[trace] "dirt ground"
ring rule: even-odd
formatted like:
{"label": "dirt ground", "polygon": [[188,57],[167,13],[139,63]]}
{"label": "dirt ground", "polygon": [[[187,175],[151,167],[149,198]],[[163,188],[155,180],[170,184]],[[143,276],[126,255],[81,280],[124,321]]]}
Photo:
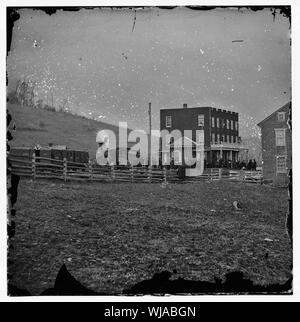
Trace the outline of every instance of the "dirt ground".
{"label": "dirt ground", "polygon": [[[164,270],[175,271],[174,278],[183,277],[187,279],[212,281],[214,277],[223,278],[226,273],[239,269],[256,283],[264,284],[285,282],[290,276],[290,266],[292,262],[292,253],[285,231],[285,216],[287,209],[287,190],[261,185],[223,182],[180,184],[170,184],[164,187],[159,184],[95,183],[63,183],[59,181],[36,181],[21,179],[18,192],[16,223],[16,233],[13,244],[15,248],[10,251],[8,270],[13,276],[11,282],[37,296],[45,289],[53,286],[59,268],[64,262],[71,274],[84,285],[96,291],[112,294],[120,294],[125,289],[144,279],[151,278],[154,273]],[[243,210],[237,211],[231,204],[237,200]]]}

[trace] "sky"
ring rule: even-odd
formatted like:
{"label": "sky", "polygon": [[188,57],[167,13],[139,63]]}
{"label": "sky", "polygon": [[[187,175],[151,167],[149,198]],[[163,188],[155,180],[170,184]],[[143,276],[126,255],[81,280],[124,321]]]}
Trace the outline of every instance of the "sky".
{"label": "sky", "polygon": [[247,9],[220,8],[208,11],[197,11],[182,7],[171,10],[150,7],[142,10],[101,8],[89,10],[85,9],[75,12],[58,11],[50,16],[39,10],[19,9],[20,19],[15,22],[11,50],[7,58],[8,90],[13,90],[18,79],[32,80],[36,83],[36,97],[51,105],[53,96],[54,105],[58,107],[66,99],[69,111],[112,124],[127,121],[130,128],[137,128],[148,130],[148,102],[152,103],[152,117],[153,129],[159,129],[159,109],[164,108],[182,108],[182,103],[187,103],[189,107],[208,106],[239,112],[240,118],[240,132],[243,137],[257,136],[259,132],[256,124],[290,100],[291,78],[291,55],[289,21],[285,16],[278,14],[274,17],[269,9],[255,12]]}

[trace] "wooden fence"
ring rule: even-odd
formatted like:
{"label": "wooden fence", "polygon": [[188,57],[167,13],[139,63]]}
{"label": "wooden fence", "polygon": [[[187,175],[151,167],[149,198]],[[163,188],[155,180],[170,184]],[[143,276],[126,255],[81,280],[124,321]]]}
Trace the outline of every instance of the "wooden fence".
{"label": "wooden fence", "polygon": [[31,160],[25,157],[13,155],[9,155],[9,159],[12,166],[12,172],[23,177],[30,177],[34,179],[46,178],[51,179],[58,179],[66,181],[74,180],[81,181],[123,182],[134,182],[157,183],[167,182],[172,183],[180,182],[185,183],[203,181],[214,181],[219,180],[238,181],[256,183],[262,183],[262,173],[259,171],[237,171],[226,169],[205,169],[204,173],[200,176],[194,177],[187,177],[183,180],[179,177],[176,169],[170,169],[150,167],[112,166],[103,166],[95,165],[90,162],[87,164],[72,162],[65,160],[59,160],[33,156]]}

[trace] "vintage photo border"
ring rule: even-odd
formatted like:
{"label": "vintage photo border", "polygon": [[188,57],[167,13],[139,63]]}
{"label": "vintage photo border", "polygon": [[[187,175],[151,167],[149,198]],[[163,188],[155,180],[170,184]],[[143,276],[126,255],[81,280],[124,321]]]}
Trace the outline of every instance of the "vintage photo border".
{"label": "vintage photo border", "polygon": [[[299,33],[300,7],[299,5],[295,5],[290,2],[289,3],[292,7],[292,76],[292,98],[293,106],[295,106],[295,109],[293,109],[293,124],[295,124],[299,118],[298,118],[296,109],[298,100],[297,95],[297,91],[294,89],[297,88],[297,79],[296,74],[297,66],[297,62],[295,58],[299,52],[296,46],[300,47],[297,40],[297,33]],[[295,233],[294,240],[294,247],[293,251],[294,255],[294,278],[293,289],[294,295],[288,296],[283,296],[284,300],[291,297],[296,298],[299,291],[298,284],[299,281],[297,272],[299,271],[297,250],[299,243],[297,235]],[[4,281],[2,281],[2,268],[6,266],[6,238],[1,238],[1,284],[1,292],[4,288],[7,283],[6,275]],[[296,178],[298,178],[297,169],[295,166],[295,160],[297,160],[297,154],[300,153],[296,150],[295,143],[297,144],[297,128],[295,125],[293,128],[293,161],[294,165],[293,170],[294,178],[294,182],[296,182]],[[176,301],[196,300],[194,295],[190,298],[187,294],[187,296],[175,296],[165,298],[159,298],[159,300],[164,300],[168,301],[173,300],[174,297]],[[6,235],[6,223],[5,216],[2,216],[1,229],[1,237]],[[4,81],[1,82],[1,90],[3,102],[5,98],[5,105],[6,103],[6,90],[4,85],[6,81],[4,76]],[[212,299],[210,296],[200,295],[202,296],[195,296],[200,299],[198,301],[203,301],[211,299],[214,301],[219,300],[215,298],[219,295],[214,295]],[[297,200],[297,190],[297,184],[294,184],[294,213],[297,214],[297,208],[295,204],[295,200]],[[5,214],[6,212],[6,198],[1,197],[1,204],[2,213]],[[6,12],[5,8],[1,8],[2,27],[5,23],[6,17]],[[113,301],[112,296],[102,297],[94,300],[107,301]],[[140,299],[150,301],[154,299],[158,300],[156,297],[150,296],[150,298],[147,296],[143,296],[143,298],[139,298],[137,301],[142,300]],[[122,297],[122,301],[134,302],[137,299],[130,297]],[[271,5],[276,4],[276,1],[268,3],[268,1],[263,4],[258,4],[258,1],[256,1],[255,5]],[[239,4],[235,0],[234,4],[231,2],[225,4],[228,5],[243,5],[247,5],[246,4],[239,2]],[[216,2],[208,2],[204,1],[203,5],[216,5]],[[244,299],[249,297],[251,301],[255,298],[261,296],[249,296],[245,295],[247,296],[242,296]],[[294,218],[294,231],[298,231],[297,230],[297,218]],[[6,182],[5,182],[5,187],[1,186],[2,197],[4,191],[6,193]],[[1,163],[6,165],[5,154],[3,154],[4,158],[1,158]],[[2,77],[5,74],[6,67],[4,62],[2,73]],[[1,46],[2,54],[5,54],[5,47],[3,48],[3,40]],[[80,297],[79,301],[91,300],[90,296],[88,299]],[[60,6],[62,5],[61,1],[60,3],[48,5],[51,6]],[[225,300],[232,297],[235,298],[236,296],[230,295],[226,295]],[[6,120],[6,116],[3,114],[1,118],[2,122]],[[1,131],[6,130],[6,126],[4,129],[4,124],[1,124]],[[6,6],[11,6],[10,1],[6,1]],[[84,6],[89,6],[89,1],[81,5]],[[22,2],[19,6],[26,6],[26,2]],[[128,5],[126,4],[120,4],[124,2],[119,2],[115,6],[122,5]],[[142,5],[150,5],[155,4],[146,2]],[[280,296],[276,295],[276,300],[278,300]],[[109,6],[114,6],[111,1]],[[71,5],[70,1],[68,1],[68,5]],[[237,296],[239,301],[241,296]],[[116,300],[121,300],[119,296]],[[78,299],[71,298],[72,301]],[[7,176],[3,174],[4,179]],[[221,301],[223,297],[224,296],[220,296]],[[141,6],[140,2],[137,6]],[[55,300],[59,300],[56,296]],[[28,297],[27,300],[32,301]],[[29,5],[32,6],[32,1]],[[2,296],[6,296],[1,293],[1,295]],[[253,2],[252,0],[251,4],[252,6]],[[296,25],[298,20],[298,26]],[[2,112],[4,114],[4,108]],[[40,300],[46,300],[44,298]],[[269,295],[263,296],[268,297]],[[172,6],[174,3],[172,1]],[[221,6],[221,1],[219,5]],[[99,5],[99,3],[94,5]],[[184,5],[183,3],[180,5]],[[4,253],[2,252],[4,249]],[[3,28],[2,33],[3,35]],[[299,71],[299,65],[298,68]]]}

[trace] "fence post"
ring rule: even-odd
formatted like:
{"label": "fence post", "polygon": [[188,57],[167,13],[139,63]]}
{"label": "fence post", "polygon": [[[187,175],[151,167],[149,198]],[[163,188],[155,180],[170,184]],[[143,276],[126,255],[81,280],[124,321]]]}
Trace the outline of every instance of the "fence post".
{"label": "fence post", "polygon": [[151,167],[150,165],[148,168],[148,178],[150,184],[151,182],[152,172]]}
{"label": "fence post", "polygon": [[93,171],[92,173],[93,168],[92,170],[92,163],[90,159],[88,165],[89,175],[89,179],[92,180],[93,176]]}
{"label": "fence post", "polygon": [[36,178],[36,158],[35,151],[32,156],[32,174],[34,181]]}
{"label": "fence post", "polygon": [[222,178],[222,168],[219,168],[219,180],[223,179]]}
{"label": "fence post", "polygon": [[115,173],[114,164],[112,164],[111,167],[111,173],[112,181],[115,181]]}
{"label": "fence post", "polygon": [[66,158],[63,158],[63,174],[64,180],[66,183],[67,179],[67,162]]}
{"label": "fence post", "polygon": [[132,164],[131,166],[131,182],[133,182],[134,178],[134,169]]}
{"label": "fence post", "polygon": [[164,182],[167,183],[167,171],[165,167],[163,170],[164,171],[163,174],[164,175],[163,178]]}

